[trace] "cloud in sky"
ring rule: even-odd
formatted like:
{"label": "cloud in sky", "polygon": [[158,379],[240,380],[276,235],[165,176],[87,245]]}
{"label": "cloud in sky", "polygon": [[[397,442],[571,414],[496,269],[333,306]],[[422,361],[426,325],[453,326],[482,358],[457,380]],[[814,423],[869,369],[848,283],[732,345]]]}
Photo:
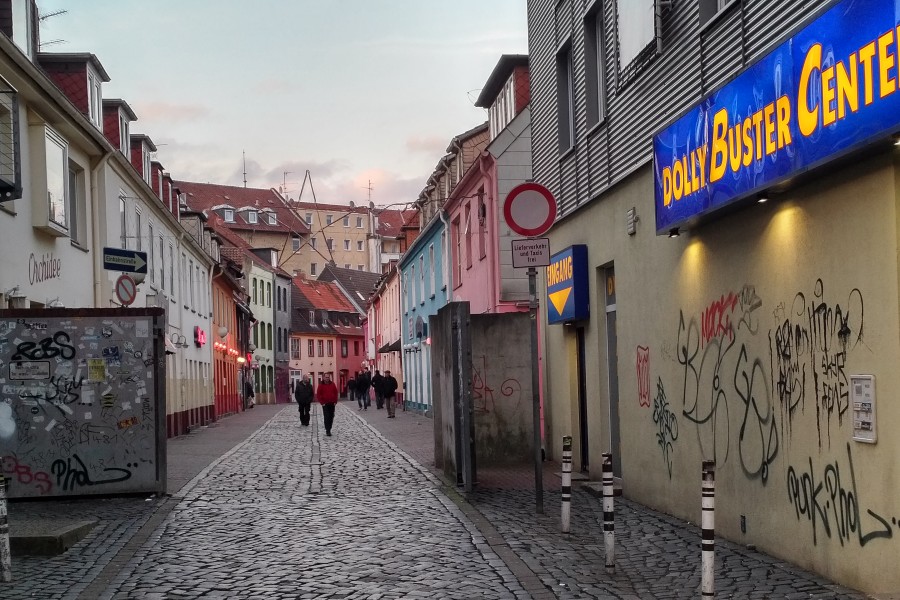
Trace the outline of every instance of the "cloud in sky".
{"label": "cloud in sky", "polygon": [[[40,0],[41,12],[68,11],[42,23],[42,38],[69,40],[46,49],[55,52],[93,52],[112,78],[103,88],[104,97],[125,99],[140,118],[132,130],[149,135],[159,147],[158,158],[175,179],[243,186],[245,153],[248,186],[276,188],[287,180],[288,193],[298,193],[307,169],[320,202],[366,202],[371,179],[375,204],[414,201],[453,137],[487,120],[485,111],[472,104],[502,54],[527,54],[527,0],[457,0],[451,4],[418,0],[324,0],[314,1],[256,0],[250,8],[241,0],[159,0],[153,4],[107,0]],[[134,34],[134,23],[159,43],[122,43]]]}

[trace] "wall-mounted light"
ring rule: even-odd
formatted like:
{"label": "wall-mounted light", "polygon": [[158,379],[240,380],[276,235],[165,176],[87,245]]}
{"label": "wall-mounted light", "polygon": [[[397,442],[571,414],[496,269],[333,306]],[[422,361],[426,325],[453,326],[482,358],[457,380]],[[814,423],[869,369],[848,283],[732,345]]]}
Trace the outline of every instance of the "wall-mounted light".
{"label": "wall-mounted light", "polygon": [[636,225],[640,220],[636,212],[636,208],[632,207],[626,211],[626,233],[629,235],[636,235]]}
{"label": "wall-mounted light", "polygon": [[680,232],[678,228],[671,228],[669,232],[668,237],[671,238],[676,238],[680,236]]}

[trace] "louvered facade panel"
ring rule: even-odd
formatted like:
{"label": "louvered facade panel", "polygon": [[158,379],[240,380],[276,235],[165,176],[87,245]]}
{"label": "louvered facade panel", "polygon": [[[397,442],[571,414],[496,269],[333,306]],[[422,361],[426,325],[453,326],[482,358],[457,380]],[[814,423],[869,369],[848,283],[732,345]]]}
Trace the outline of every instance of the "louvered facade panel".
{"label": "louvered facade panel", "polygon": [[557,123],[556,112],[556,84],[555,61],[556,41],[554,1],[550,0],[529,0],[528,5],[529,49],[529,72],[531,88],[531,105],[532,115],[539,114],[540,118],[533,121],[532,128],[533,173],[535,180],[545,186],[558,196],[559,190],[558,150],[556,140]]}
{"label": "louvered facade panel", "polygon": [[796,29],[818,14],[828,6],[835,3],[831,0],[780,1],[752,2],[744,0],[742,8],[745,22],[744,41],[746,52],[747,64],[752,64]]}
{"label": "louvered facade panel", "polygon": [[712,24],[701,32],[700,37],[703,94],[709,93],[722,85],[743,67],[743,47],[741,34],[742,22],[742,11],[735,10]]}

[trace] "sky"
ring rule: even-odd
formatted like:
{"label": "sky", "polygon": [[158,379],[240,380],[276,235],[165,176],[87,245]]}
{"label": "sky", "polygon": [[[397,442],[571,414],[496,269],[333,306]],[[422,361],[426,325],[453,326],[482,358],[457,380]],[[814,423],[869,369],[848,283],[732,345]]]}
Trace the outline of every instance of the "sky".
{"label": "sky", "polygon": [[487,111],[473,105],[501,54],[528,54],[526,0],[211,0],[37,0],[42,19],[41,40],[43,52],[89,52],[95,54],[111,79],[103,87],[103,98],[122,98],[138,116],[130,131],[148,135],[158,147],[156,157],[175,180],[243,186],[245,159],[247,187],[284,187],[291,198],[337,204],[372,201],[379,205],[414,202],[453,137],[486,121]]}

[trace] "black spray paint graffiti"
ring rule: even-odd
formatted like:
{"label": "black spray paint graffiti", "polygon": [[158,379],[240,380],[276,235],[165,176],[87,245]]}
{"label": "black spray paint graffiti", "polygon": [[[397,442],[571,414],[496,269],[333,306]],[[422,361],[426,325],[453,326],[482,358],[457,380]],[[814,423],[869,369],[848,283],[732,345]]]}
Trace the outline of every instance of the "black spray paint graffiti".
{"label": "black spray paint graffiti", "polygon": [[75,349],[69,342],[71,341],[70,336],[65,332],[59,331],[51,336],[43,339],[38,342],[29,341],[25,341],[18,344],[16,352],[11,358],[11,362],[26,360],[38,360],[59,357],[68,360],[72,359],[76,353]]}
{"label": "black spray paint graffiti", "polygon": [[869,515],[868,524],[863,524],[850,444],[846,443],[849,468],[849,483],[846,479],[847,472],[842,473],[838,462],[829,463],[825,468],[821,479],[817,479],[810,457],[808,471],[798,474],[792,465],[787,472],[788,499],[793,504],[798,521],[805,516],[812,528],[814,545],[818,543],[818,533],[820,528],[828,538],[837,537],[842,546],[849,542],[854,533],[861,548],[874,539],[891,539],[898,524],[898,517],[886,518],[868,508],[865,512]]}
{"label": "black spray paint graffiti", "polygon": [[656,436],[658,445],[662,451],[670,479],[672,476],[672,466],[673,442],[677,440],[678,436],[678,429],[676,415],[670,411],[663,384],[660,377],[657,384],[657,394],[654,400],[653,415],[653,421],[657,426]]}
{"label": "black spray paint graffiti", "polygon": [[[739,295],[729,294],[727,303],[732,311],[740,304],[741,318],[726,318],[727,327],[716,330],[714,337],[704,338],[696,321],[685,322],[684,314],[680,312],[677,340],[678,362],[684,367],[683,416],[698,425],[698,437],[703,456],[711,458],[721,465],[727,462],[730,452],[731,437],[729,400],[740,397],[743,407],[738,443],[739,456],[744,473],[751,479],[759,478],[763,484],[767,484],[770,465],[778,453],[779,437],[768,381],[762,362],[757,358],[750,360],[746,345],[740,343],[738,351],[731,352],[738,344],[732,323],[737,322],[745,327],[751,336],[759,329],[753,314],[762,304],[753,287],[745,285]],[[715,304],[720,307],[723,303],[720,298]],[[727,385],[729,373],[732,386]]]}
{"label": "black spray paint graffiti", "polygon": [[101,480],[93,481],[89,475],[87,468],[82,460],[77,454],[66,460],[58,459],[51,464],[51,472],[56,478],[57,486],[67,491],[71,491],[79,487],[84,487],[121,482],[130,479],[132,474],[130,469],[113,467],[103,469],[104,472],[118,473],[118,476]]}
{"label": "black spray paint graffiti", "polygon": [[784,418],[790,428],[799,408],[803,412],[808,383],[812,385],[815,398],[819,448],[823,446],[823,430],[830,446],[832,422],[836,419],[839,428],[849,408],[849,382],[845,370],[848,353],[863,341],[864,305],[861,291],[855,288],[850,292],[846,304],[829,306],[825,299],[823,282],[820,278],[815,285],[813,298],[809,299],[800,291],[796,294],[789,311],[782,305],[775,310],[775,317],[779,324],[770,335],[770,350],[773,362],[772,370],[774,385]]}

